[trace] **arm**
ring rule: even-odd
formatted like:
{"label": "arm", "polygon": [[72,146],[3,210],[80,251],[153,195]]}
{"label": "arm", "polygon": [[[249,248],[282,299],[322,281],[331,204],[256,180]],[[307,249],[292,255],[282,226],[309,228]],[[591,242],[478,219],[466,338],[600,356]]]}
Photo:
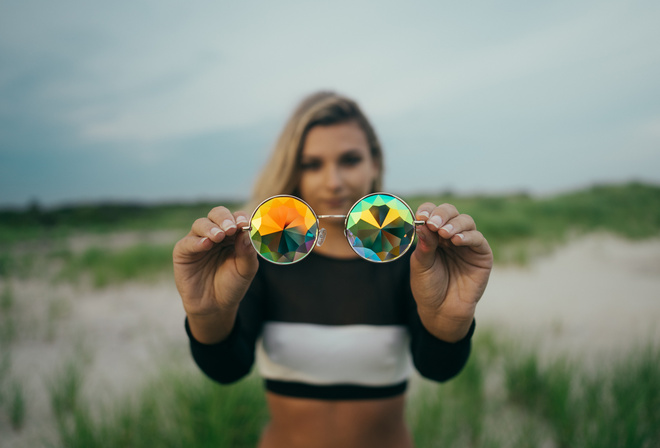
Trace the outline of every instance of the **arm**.
{"label": "arm", "polygon": [[174,247],[173,254],[174,278],[187,316],[191,334],[199,341],[206,344],[216,343],[226,338],[232,330],[240,302],[247,291],[257,271],[258,263],[256,254],[250,246],[249,234],[238,229],[248,223],[247,216],[242,212],[232,213],[224,207],[217,207],[210,211],[207,217],[196,220],[187,236],[181,239]]}
{"label": "arm", "polygon": [[411,353],[414,365],[418,372],[426,378],[436,381],[446,381],[456,376],[463,368],[467,362],[471,351],[471,340],[475,327],[474,319],[465,337],[457,342],[447,342],[437,338],[425,328],[416,312],[414,312],[410,322],[411,344]]}
{"label": "arm", "polygon": [[254,363],[255,343],[257,338],[261,332],[263,321],[263,305],[264,291],[261,278],[258,273],[243,300],[242,300],[231,331],[222,341],[211,344],[205,344],[198,341],[193,335],[187,318],[185,324],[186,331],[189,338],[191,353],[198,367],[210,378],[224,384],[231,383],[240,379],[249,373]]}
{"label": "arm", "polygon": [[[186,314],[186,328],[191,341],[191,347],[195,359],[204,371],[224,381],[224,377],[211,369],[212,361],[218,355],[225,354],[228,359],[244,359],[237,364],[244,370],[247,361],[243,355],[236,354],[246,352],[239,347],[248,343],[238,336],[243,334],[239,317],[239,306],[249,289],[258,268],[257,254],[251,249],[248,233],[238,230],[249,221],[243,212],[232,213],[224,207],[217,207],[210,211],[207,217],[196,220],[187,236],[181,239],[175,246],[173,252],[174,277]],[[235,377],[235,372],[228,377]]]}
{"label": "arm", "polygon": [[[422,322],[418,309],[417,303],[409,286],[402,292],[406,296],[407,318],[407,323],[411,337],[410,348],[413,363],[416,369],[423,377],[440,382],[446,381],[456,376],[463,368],[467,362],[471,351],[471,341],[475,328],[475,322],[473,318],[467,332],[463,338],[454,342],[449,342],[438,337],[430,332]],[[410,276],[406,281],[410,286]]]}
{"label": "arm", "polygon": [[484,293],[493,264],[493,257],[491,249],[483,235],[476,228],[476,224],[470,216],[458,213],[455,207],[449,204],[437,206],[427,203],[418,208],[417,219],[427,222],[417,230],[418,244],[411,258],[411,286],[420,320],[425,328],[438,339],[448,342],[457,342],[463,340],[471,330],[478,301]]}

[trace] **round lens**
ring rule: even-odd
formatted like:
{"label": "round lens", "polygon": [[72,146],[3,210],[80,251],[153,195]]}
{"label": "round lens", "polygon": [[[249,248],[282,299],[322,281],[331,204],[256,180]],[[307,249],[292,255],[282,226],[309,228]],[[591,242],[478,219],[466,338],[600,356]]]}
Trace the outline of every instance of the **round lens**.
{"label": "round lens", "polygon": [[391,194],[375,193],[360,199],[351,209],[346,220],[346,236],[355,253],[370,261],[377,262],[392,261],[407,252],[414,238],[415,232],[414,216],[411,209],[402,200]]}
{"label": "round lens", "polygon": [[254,212],[251,219],[250,237],[253,245],[261,257],[268,261],[278,264],[290,264],[301,260],[310,253],[316,242],[318,235],[318,226],[316,216],[311,208],[303,201],[292,196],[277,196],[264,201]]}

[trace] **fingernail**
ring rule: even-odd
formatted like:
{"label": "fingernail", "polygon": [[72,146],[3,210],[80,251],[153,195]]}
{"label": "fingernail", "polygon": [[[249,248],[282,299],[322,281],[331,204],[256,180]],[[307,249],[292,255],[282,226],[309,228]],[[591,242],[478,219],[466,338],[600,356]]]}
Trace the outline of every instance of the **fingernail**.
{"label": "fingernail", "polygon": [[465,238],[465,237],[462,233],[459,233],[455,235],[457,236],[462,240],[466,239]]}
{"label": "fingernail", "polygon": [[449,224],[448,224],[441,228],[444,230],[449,233],[453,230],[453,225]]}
{"label": "fingernail", "polygon": [[443,222],[441,217],[437,215],[436,215],[432,217],[427,221],[427,224],[430,224],[437,229],[438,229],[441,227],[442,223]]}
{"label": "fingernail", "polygon": [[419,216],[420,216],[424,217],[428,219],[430,215],[429,212],[425,211],[420,211],[416,214]]}
{"label": "fingernail", "polygon": [[226,219],[222,224],[222,228],[226,231],[236,227],[236,226],[233,221]]}
{"label": "fingernail", "polygon": [[209,238],[205,237],[201,239],[200,239],[198,243],[199,245],[203,245],[207,239]]}
{"label": "fingernail", "polygon": [[223,231],[217,227],[213,227],[210,232],[212,235],[213,236],[215,237]]}
{"label": "fingernail", "polygon": [[243,243],[246,247],[250,246],[251,242],[251,240],[248,234],[246,232],[244,238]]}
{"label": "fingernail", "polygon": [[239,216],[236,220],[237,225],[241,225],[240,226],[248,224],[248,222],[247,218],[243,217],[244,216]]}

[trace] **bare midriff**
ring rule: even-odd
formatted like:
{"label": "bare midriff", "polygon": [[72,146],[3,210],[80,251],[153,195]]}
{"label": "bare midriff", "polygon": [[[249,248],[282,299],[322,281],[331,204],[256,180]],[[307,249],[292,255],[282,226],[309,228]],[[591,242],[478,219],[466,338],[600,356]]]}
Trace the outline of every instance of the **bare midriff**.
{"label": "bare midriff", "polygon": [[404,421],[405,397],[401,395],[391,398],[364,400],[319,400],[288,397],[267,392],[267,400],[271,416],[271,420],[263,433],[259,448],[334,448],[338,447],[347,448],[413,448],[412,439]]}

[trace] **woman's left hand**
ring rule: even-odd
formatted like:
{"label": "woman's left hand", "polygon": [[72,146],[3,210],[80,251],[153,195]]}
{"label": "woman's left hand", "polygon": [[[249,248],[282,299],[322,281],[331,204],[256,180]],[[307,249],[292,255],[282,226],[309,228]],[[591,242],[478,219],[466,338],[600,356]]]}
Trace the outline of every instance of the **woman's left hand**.
{"label": "woman's left hand", "polygon": [[424,203],[417,209],[416,218],[427,223],[417,228],[418,241],[417,246],[411,258],[411,286],[421,320],[427,330],[440,339],[450,342],[456,342],[466,335],[472,322],[477,303],[484,293],[493,264],[493,254],[488,242],[476,228],[474,220],[468,215],[460,214],[452,204],[435,205],[431,203]]}

